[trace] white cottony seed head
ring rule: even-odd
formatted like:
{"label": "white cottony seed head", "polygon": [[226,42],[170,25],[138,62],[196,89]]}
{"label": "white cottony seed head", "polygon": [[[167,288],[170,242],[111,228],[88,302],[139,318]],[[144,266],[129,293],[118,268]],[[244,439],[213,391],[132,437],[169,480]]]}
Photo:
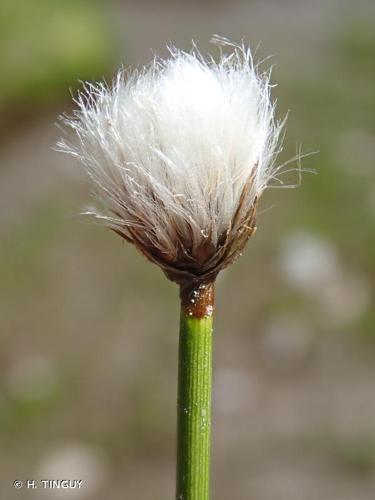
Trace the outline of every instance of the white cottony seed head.
{"label": "white cottony seed head", "polygon": [[187,53],[171,47],[169,59],[155,59],[152,64],[131,74],[120,70],[112,85],[86,83],[76,100],[79,109],[70,117],[62,117],[63,123],[72,129],[75,137],[69,142],[63,140],[58,144],[59,150],[69,153],[81,160],[91,180],[100,207],[89,212],[136,246],[146,257],[160,265],[169,277],[176,281],[214,276],[236,258],[255,228],[256,201],[277,172],[275,164],[282,124],[275,120],[268,74],[260,74],[249,49],[229,43],[216,62],[211,58],[205,60],[196,48]]}

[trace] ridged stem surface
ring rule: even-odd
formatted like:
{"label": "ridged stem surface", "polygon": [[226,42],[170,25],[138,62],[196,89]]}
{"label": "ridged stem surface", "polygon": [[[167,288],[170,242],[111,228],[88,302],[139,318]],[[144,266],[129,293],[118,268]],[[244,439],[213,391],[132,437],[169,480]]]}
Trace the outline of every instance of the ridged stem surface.
{"label": "ridged stem surface", "polygon": [[210,452],[211,418],[212,368],[212,335],[213,285],[201,285],[200,288],[191,288],[187,294],[181,293],[182,302],[179,349],[178,406],[178,435],[177,458],[177,500],[209,500],[210,494]]}

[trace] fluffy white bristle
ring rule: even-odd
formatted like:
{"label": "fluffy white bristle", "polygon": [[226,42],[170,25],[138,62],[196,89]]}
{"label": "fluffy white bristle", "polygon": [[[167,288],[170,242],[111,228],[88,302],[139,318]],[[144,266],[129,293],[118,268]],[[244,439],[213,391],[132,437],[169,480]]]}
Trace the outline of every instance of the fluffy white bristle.
{"label": "fluffy white bristle", "polygon": [[168,60],[155,59],[151,65],[130,75],[121,70],[112,85],[87,83],[77,99],[78,109],[71,117],[63,117],[64,123],[73,130],[75,138],[72,142],[60,141],[59,149],[81,159],[90,178],[102,210],[95,210],[96,217],[137,246],[147,256],[163,267],[188,267],[191,274],[203,274],[223,260],[224,246],[232,252],[242,245],[236,245],[236,239],[254,217],[255,203],[275,172],[275,162],[282,125],[274,119],[274,107],[270,95],[269,75],[260,75],[253,62],[250,50],[242,46],[231,45],[229,54],[222,54],[217,62],[211,59],[205,60],[196,49],[186,52],[171,48]]}

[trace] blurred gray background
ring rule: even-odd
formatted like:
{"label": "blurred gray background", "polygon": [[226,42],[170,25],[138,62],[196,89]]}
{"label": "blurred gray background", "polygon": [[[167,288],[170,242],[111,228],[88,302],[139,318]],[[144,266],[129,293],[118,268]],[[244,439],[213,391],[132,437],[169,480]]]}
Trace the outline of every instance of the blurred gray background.
{"label": "blurred gray background", "polygon": [[[61,133],[55,126],[56,116],[72,107],[69,91],[79,87],[79,80],[110,79],[120,64],[135,66],[149,61],[153,51],[164,56],[167,41],[187,50],[195,39],[203,53],[216,51],[208,42],[214,32],[251,45],[261,59],[271,54],[279,118],[290,110],[285,146],[279,162],[292,158],[301,143],[303,152],[321,151],[303,161],[302,167],[315,169],[319,174],[305,174],[299,190],[269,189],[262,200],[257,232],[240,260],[220,276],[217,289],[214,364],[213,492],[214,500],[373,500],[375,488],[375,314],[374,310],[375,188],[374,158],[375,148],[375,4],[371,1],[324,0],[174,1],[1,0],[0,33],[0,458],[0,498],[120,500],[165,500],[174,496],[175,413],[178,325],[178,290],[159,271],[108,230],[89,224],[78,215],[91,194],[76,163],[51,149]],[[82,490],[14,490],[13,479],[84,479]]]}

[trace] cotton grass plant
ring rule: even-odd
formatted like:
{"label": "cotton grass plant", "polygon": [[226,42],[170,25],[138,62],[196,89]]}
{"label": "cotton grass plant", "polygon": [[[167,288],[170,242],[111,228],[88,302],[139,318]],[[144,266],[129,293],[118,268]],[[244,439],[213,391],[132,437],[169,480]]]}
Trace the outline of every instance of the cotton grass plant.
{"label": "cotton grass plant", "polygon": [[62,117],[63,124],[73,131],[73,139],[60,141],[57,148],[81,160],[97,198],[97,208],[86,211],[133,245],[150,261],[158,265],[169,279],[179,285],[181,302],[178,387],[177,500],[209,500],[212,363],[212,330],[214,307],[214,287],[217,274],[236,260],[256,228],[256,213],[259,197],[273,179],[277,179],[281,169],[274,162],[280,149],[280,135],[283,124],[275,119],[275,107],[271,98],[269,73],[261,74],[248,48],[216,37],[214,41],[221,44],[219,60],[203,57],[195,47],[188,53],[172,47],[168,59],[155,58],[150,65],[132,73],[120,70],[112,85],[86,83],[75,101],[78,107],[71,117]]}

